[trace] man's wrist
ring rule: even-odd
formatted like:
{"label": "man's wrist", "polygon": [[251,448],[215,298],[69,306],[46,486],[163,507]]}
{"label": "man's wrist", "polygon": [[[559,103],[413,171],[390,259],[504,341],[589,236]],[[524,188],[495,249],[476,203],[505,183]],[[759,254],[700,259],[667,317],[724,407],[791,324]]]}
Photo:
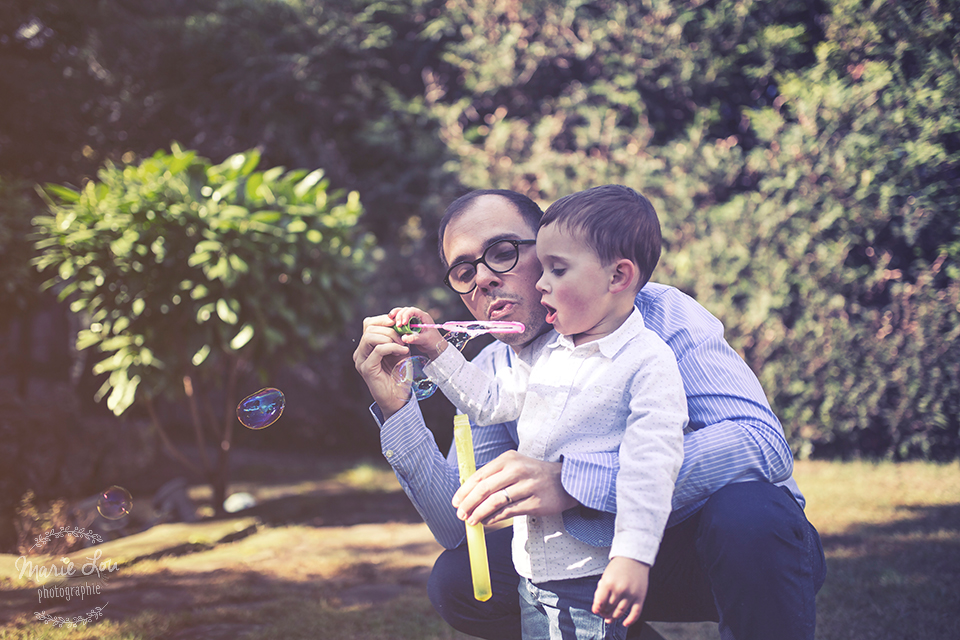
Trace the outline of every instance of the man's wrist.
{"label": "man's wrist", "polygon": [[380,422],[381,429],[383,424],[406,406],[410,399],[404,400],[397,398],[390,398],[382,402],[376,399],[371,409]]}

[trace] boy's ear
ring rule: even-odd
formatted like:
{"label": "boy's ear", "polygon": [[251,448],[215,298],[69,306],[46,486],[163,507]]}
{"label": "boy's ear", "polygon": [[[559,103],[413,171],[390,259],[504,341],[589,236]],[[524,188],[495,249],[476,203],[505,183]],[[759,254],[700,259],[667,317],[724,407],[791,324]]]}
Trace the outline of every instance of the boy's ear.
{"label": "boy's ear", "polygon": [[639,280],[639,269],[635,263],[627,259],[623,258],[613,263],[608,290],[611,293],[617,294],[626,289],[634,287]]}

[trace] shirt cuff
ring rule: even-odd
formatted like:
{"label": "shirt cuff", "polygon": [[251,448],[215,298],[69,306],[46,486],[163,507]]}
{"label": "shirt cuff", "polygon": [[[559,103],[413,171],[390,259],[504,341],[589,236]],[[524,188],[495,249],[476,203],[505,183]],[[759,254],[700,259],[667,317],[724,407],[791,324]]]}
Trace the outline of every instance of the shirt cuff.
{"label": "shirt cuff", "polygon": [[425,423],[417,401],[412,395],[406,404],[389,418],[384,421],[382,411],[376,403],[370,405],[370,410],[380,429],[382,453],[391,461],[395,456],[411,449],[424,440],[431,433],[423,427]]}
{"label": "shirt cuff", "polygon": [[656,557],[660,543],[660,537],[653,536],[647,533],[623,531],[618,531],[614,537],[610,552],[608,557],[626,557],[652,566]]}
{"label": "shirt cuff", "polygon": [[590,453],[592,454],[566,455],[562,457],[561,476],[561,483],[564,489],[583,506],[596,510],[611,513],[616,513],[616,479],[619,468],[617,453]]}

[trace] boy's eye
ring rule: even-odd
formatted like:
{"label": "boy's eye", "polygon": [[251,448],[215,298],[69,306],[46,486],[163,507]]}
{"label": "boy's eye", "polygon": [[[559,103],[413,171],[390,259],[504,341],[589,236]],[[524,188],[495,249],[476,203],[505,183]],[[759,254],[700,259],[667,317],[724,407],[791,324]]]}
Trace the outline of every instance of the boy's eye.
{"label": "boy's eye", "polygon": [[556,276],[562,276],[563,274],[566,270],[565,268],[553,268],[552,270],[551,268],[551,273]]}

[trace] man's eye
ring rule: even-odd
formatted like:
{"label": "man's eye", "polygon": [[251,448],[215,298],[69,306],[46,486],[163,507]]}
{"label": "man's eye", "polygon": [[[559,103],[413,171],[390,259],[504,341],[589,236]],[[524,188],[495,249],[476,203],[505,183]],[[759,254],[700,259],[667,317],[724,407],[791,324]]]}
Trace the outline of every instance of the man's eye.
{"label": "man's eye", "polygon": [[464,282],[471,280],[475,276],[476,270],[473,266],[469,265],[463,265],[462,267],[454,271],[453,276],[455,279]]}

